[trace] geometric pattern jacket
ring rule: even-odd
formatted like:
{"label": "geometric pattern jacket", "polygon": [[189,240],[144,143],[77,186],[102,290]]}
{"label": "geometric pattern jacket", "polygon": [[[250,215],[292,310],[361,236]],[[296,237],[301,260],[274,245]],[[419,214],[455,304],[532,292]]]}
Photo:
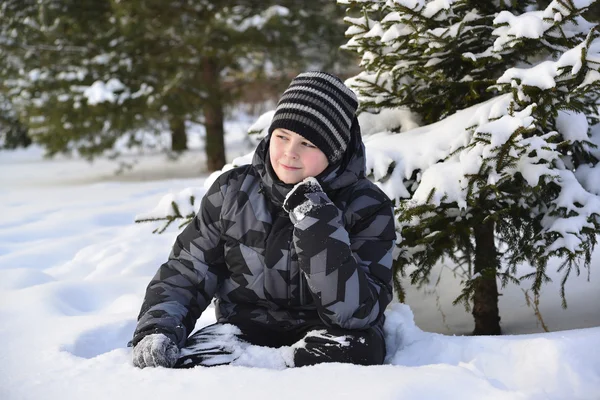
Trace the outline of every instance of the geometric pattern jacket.
{"label": "geometric pattern jacket", "polygon": [[165,333],[181,348],[194,328],[195,322],[214,298],[218,322],[264,324],[283,330],[294,328],[300,324],[317,323],[349,329],[364,329],[382,325],[384,311],[392,298],[392,249],[395,238],[393,207],[389,198],[365,176],[365,150],[359,131],[355,128],[349,148],[342,162],[329,167],[317,178],[323,189],[322,205],[311,210],[299,219],[283,210],[282,205],[286,195],[294,185],[287,185],[278,180],[268,161],[268,136],[259,144],[251,165],[239,166],[220,175],[204,196],[198,214],[177,238],[167,262],[163,264],[148,285],[132,342],[133,346],[149,333]]}

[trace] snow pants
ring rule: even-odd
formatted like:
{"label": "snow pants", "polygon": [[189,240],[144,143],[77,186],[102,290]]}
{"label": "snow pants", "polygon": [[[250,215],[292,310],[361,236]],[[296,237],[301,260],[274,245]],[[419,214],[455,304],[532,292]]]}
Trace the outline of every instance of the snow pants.
{"label": "snow pants", "polygon": [[197,366],[208,366],[225,365],[234,363],[250,345],[280,348],[288,346],[286,354],[292,354],[293,361],[287,360],[285,365],[298,367],[313,365],[326,362],[337,362],[364,365],[378,365],[383,363],[386,351],[383,333],[381,328],[376,326],[365,330],[349,330],[321,325],[300,326],[291,330],[276,330],[254,324],[245,326],[217,323],[203,328],[190,336],[186,342],[185,347],[181,349],[180,357],[174,368],[191,368]]}

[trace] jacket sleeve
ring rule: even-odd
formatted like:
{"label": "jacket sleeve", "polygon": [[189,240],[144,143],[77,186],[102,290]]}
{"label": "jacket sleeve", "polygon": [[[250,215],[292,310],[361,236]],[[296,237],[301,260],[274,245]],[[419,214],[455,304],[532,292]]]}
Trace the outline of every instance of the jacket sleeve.
{"label": "jacket sleeve", "polygon": [[203,198],[198,213],[177,238],[167,262],[162,264],[148,286],[138,319],[137,325],[132,342],[134,346],[145,336],[154,333],[162,333],[168,336],[181,348],[202,312],[207,308],[215,294],[218,286],[221,282],[225,270],[223,248],[220,237],[220,214],[223,201],[224,188],[218,178]]}
{"label": "jacket sleeve", "polygon": [[320,198],[315,200],[316,205],[299,215],[294,213],[290,213],[294,228],[294,242],[297,251],[300,268],[304,274],[322,320],[328,325],[336,325],[346,329],[365,329],[376,324],[381,319],[385,309],[392,299],[392,249],[395,238],[393,209],[390,200],[384,195],[371,189],[366,189],[354,194],[354,199],[348,206],[353,222],[349,232],[345,227],[341,210],[336,207],[323,192],[319,193]]}

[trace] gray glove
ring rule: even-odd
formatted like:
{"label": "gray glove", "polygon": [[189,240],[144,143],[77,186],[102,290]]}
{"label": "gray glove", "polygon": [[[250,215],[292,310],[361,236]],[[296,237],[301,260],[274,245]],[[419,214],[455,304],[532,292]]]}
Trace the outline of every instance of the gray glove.
{"label": "gray glove", "polygon": [[170,368],[174,366],[179,356],[179,349],[175,343],[164,334],[151,334],[144,337],[133,349],[133,363],[137,368],[154,367],[163,367]]}

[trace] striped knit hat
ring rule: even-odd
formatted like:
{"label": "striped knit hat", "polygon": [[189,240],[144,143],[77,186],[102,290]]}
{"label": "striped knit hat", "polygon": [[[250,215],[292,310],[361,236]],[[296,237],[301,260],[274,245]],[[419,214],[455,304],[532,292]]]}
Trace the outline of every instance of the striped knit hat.
{"label": "striped knit hat", "polygon": [[283,94],[279,101],[269,129],[269,135],[277,128],[290,130],[302,136],[311,142],[323,152],[331,164],[335,163],[341,159],[351,139],[351,128],[358,104],[356,96],[338,77],[324,72],[305,72],[295,77]]}

